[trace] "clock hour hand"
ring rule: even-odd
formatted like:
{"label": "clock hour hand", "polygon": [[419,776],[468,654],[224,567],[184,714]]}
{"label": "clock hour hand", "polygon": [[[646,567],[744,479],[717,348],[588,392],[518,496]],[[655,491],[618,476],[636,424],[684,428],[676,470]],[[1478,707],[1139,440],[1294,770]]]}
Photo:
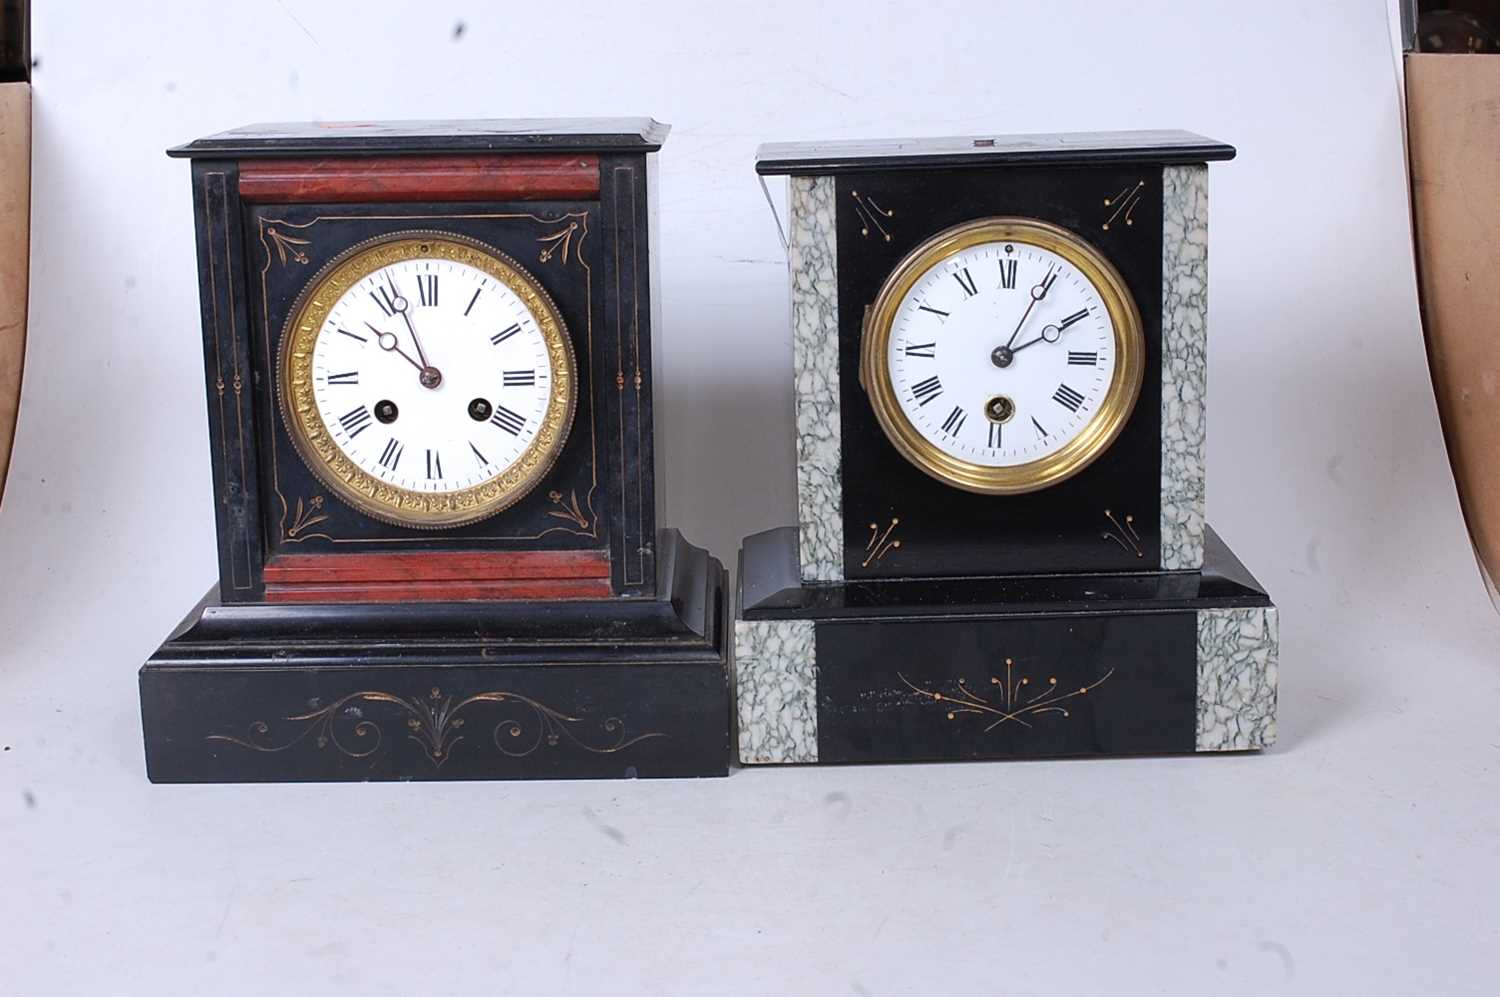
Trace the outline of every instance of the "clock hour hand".
{"label": "clock hour hand", "polygon": [[1049,324],[1043,328],[1039,335],[1015,347],[1009,352],[1013,355],[1041,341],[1056,342],[1060,336],[1061,329],[1057,326]]}
{"label": "clock hour hand", "polygon": [[400,348],[397,337],[392,333],[380,331],[366,321],[366,326],[377,336],[377,343],[382,350],[398,354],[419,371],[419,381],[425,388],[436,388],[441,382],[441,374],[434,368],[421,364]]}
{"label": "clock hour hand", "polygon": [[1048,324],[1041,331],[1040,335],[1010,350],[1012,355],[1038,342],[1057,342],[1062,332],[1083,319],[1089,316],[1088,309],[1082,309],[1077,312],[1063,319],[1057,324]]}

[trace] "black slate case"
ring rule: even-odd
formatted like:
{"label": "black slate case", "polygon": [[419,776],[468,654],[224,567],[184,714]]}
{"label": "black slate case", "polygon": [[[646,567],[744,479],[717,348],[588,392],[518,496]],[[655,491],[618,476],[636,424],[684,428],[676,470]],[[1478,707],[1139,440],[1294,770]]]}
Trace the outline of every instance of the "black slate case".
{"label": "black slate case", "polygon": [[[721,563],[662,525],[652,419],[655,376],[650,242],[651,160],[667,129],[648,119],[257,125],[202,139],[169,153],[191,159],[220,580],[140,670],[140,694],[148,776],[155,782],[567,778],[724,775],[728,764],[727,584]],[[518,504],[495,518],[452,531],[426,532],[376,522],[329,498],[313,502],[320,489],[286,437],[274,394],[274,357],[291,302],[320,265],[362,240],[405,228],[433,228],[472,236],[516,257],[560,304],[584,383],[572,431],[553,472]],[[267,604],[262,569],[275,554],[356,551],[377,546],[407,550],[600,550],[609,554],[612,598],[396,604]],[[255,160],[582,154],[598,159],[598,196],[575,201],[250,202],[240,198],[240,164]],[[564,256],[547,236],[577,224]],[[575,497],[583,524],[555,514]]]}

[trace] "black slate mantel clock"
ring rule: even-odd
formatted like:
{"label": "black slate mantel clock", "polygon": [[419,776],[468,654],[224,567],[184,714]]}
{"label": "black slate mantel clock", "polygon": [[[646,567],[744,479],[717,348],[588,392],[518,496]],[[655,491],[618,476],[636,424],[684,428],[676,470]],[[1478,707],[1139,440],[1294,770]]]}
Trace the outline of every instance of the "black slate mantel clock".
{"label": "black slate mantel clock", "polygon": [[1206,525],[1204,468],[1207,319],[1207,163],[1233,158],[1233,148],[1187,132],[1130,132],[767,145],[758,154],[759,174],[788,177],[799,524],[746,539],[741,557],[736,655],[740,758],[748,764],[1237,750],[1265,747],[1274,739],[1277,641],[1275,607]]}
{"label": "black slate mantel clock", "polygon": [[241,127],[170,151],[191,160],[220,573],[218,585],[141,671],[148,769],[154,781],[462,778],[722,774],[726,769],[727,705],[722,567],[661,523],[653,429],[655,264],[650,238],[655,156],[667,129],[648,119],[277,125]]}

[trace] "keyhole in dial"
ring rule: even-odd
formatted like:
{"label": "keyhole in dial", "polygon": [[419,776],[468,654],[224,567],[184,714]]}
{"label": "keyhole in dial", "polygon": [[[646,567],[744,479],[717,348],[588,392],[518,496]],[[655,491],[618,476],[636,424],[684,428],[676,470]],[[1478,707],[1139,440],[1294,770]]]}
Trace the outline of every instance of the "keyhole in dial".
{"label": "keyhole in dial", "polygon": [[991,421],[997,423],[1006,423],[1015,415],[1015,404],[1008,396],[998,395],[989,399],[984,406],[986,417]]}

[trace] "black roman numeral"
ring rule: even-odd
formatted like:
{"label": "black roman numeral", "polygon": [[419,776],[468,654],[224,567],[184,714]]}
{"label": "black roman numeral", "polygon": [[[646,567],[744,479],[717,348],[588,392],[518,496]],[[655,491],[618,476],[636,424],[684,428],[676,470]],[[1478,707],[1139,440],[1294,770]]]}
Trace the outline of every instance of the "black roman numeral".
{"label": "black roman numeral", "polygon": [[530,386],[535,384],[537,373],[533,370],[503,371],[503,386]]}
{"label": "black roman numeral", "polygon": [[470,442],[471,449],[481,466],[488,465],[489,461],[478,449],[476,445],[472,442]]}
{"label": "black roman numeral", "polygon": [[338,333],[357,340],[363,343],[367,343],[369,341],[364,337],[340,328],[336,330]]}
{"label": "black roman numeral", "polygon": [[443,475],[440,456],[440,452],[430,449],[426,450],[427,476],[428,480],[442,479]]}
{"label": "black roman numeral", "polygon": [[950,313],[949,312],[938,309],[923,304],[918,306],[920,311],[921,310],[929,312],[944,318],[948,317]]}
{"label": "black roman numeral", "polygon": [[362,405],[338,418],[340,422],[351,440],[368,427],[372,419],[371,413]]}
{"label": "black roman numeral", "polygon": [[1076,323],[1087,317],[1089,313],[1087,309],[1083,309],[1061,320],[1058,326],[1060,330],[1064,330]]}
{"label": "black roman numeral", "polygon": [[525,418],[501,405],[496,406],[490,422],[512,435],[518,435],[525,424]]}
{"label": "black roman numeral", "polygon": [[396,470],[405,447],[394,436],[388,442],[379,460],[380,465],[392,471]]}
{"label": "black roman numeral", "polygon": [[1002,446],[1002,433],[1003,427],[1001,423],[991,422],[989,426],[989,447],[996,450]]}
{"label": "black roman numeral", "polygon": [[977,286],[967,266],[952,275],[959,283],[965,293],[965,298],[977,295]]}
{"label": "black roman numeral", "polygon": [[1097,351],[1068,351],[1068,364],[1082,366],[1097,366],[1098,359],[1098,355]]}
{"label": "black roman numeral", "polygon": [[1077,412],[1086,397],[1066,384],[1061,384],[1052,397],[1060,404],[1071,411]]}
{"label": "black roman numeral", "polygon": [[905,348],[905,355],[913,357],[935,358],[935,342],[932,343],[916,344],[908,344]]}
{"label": "black roman numeral", "polygon": [[490,337],[492,344],[498,345],[520,332],[522,327],[518,324],[514,324]]}
{"label": "black roman numeral", "polygon": [[438,303],[438,274],[418,274],[417,277],[420,305],[434,308]]}
{"label": "black roman numeral", "polygon": [[327,375],[326,379],[326,383],[332,385],[357,385],[359,382],[359,371],[351,371]]}
{"label": "black roman numeral", "polygon": [[464,316],[467,317],[477,301],[482,291],[482,288],[476,290],[464,312]]}
{"label": "black roman numeral", "polygon": [[392,283],[390,288],[378,286],[375,292],[371,292],[371,297],[387,317],[393,317],[397,310],[395,304],[397,294]]}
{"label": "black roman numeral", "polygon": [[1039,423],[1037,419],[1033,416],[1031,419],[1039,438],[1044,438],[1048,435],[1048,431]]}
{"label": "black roman numeral", "polygon": [[942,388],[939,377],[933,376],[912,385],[912,392],[919,405],[923,406],[942,393]]}
{"label": "black roman numeral", "polygon": [[1014,289],[1016,285],[1017,269],[1017,261],[1013,259],[999,259],[1001,287],[1005,289]]}
{"label": "black roman numeral", "polygon": [[966,415],[961,406],[955,406],[943,424],[942,429],[951,435],[956,437],[961,429],[966,419]]}

